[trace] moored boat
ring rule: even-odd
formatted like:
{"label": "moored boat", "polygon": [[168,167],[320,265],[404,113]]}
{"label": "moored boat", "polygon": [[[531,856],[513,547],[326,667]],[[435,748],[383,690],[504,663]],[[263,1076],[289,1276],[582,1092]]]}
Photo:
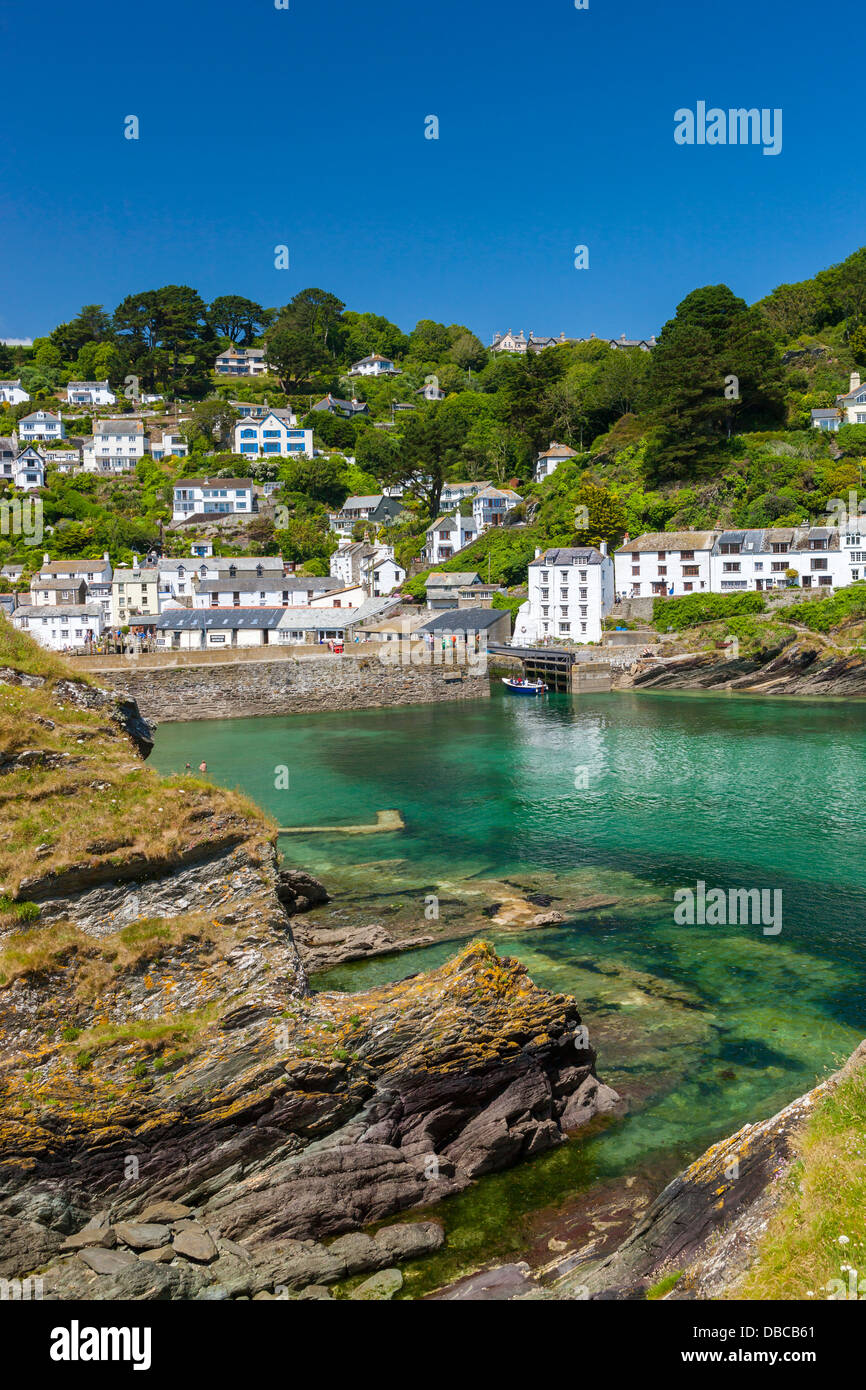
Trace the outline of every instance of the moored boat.
{"label": "moored boat", "polygon": [[541,681],[532,682],[522,678],[503,678],[502,682],[511,693],[521,695],[540,695],[547,692],[547,685]]}

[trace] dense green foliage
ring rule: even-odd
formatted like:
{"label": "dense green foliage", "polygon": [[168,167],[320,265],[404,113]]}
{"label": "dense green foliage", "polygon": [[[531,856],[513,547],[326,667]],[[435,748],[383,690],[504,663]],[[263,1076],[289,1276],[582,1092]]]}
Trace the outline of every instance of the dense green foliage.
{"label": "dense green foliage", "polygon": [[786,610],[786,618],[790,621],[804,626],[816,632],[827,633],[850,621],[860,621],[866,618],[866,583],[859,583],[843,589],[832,596],[806,601],[792,606]]}
{"label": "dense green foliage", "polygon": [[653,623],[660,632],[671,629],[679,631],[716,620],[764,612],[766,607],[764,598],[760,593],[749,592],[733,594],[721,594],[705,593],[685,595],[677,598],[656,598],[653,604]]}

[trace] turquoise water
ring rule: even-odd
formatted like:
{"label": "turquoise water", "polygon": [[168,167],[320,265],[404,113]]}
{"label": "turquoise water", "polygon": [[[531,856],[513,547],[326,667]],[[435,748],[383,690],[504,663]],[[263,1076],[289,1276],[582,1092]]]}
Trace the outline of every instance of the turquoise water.
{"label": "turquoise water", "polygon": [[[496,689],[491,701],[276,719],[164,725],[151,761],[162,771],[205,760],[215,781],[244,790],[286,826],[370,823],[381,808],[401,811],[406,830],[371,836],[304,835],[280,841],[287,860],[320,875],[334,892],[333,920],[383,921],[391,928],[423,930],[425,899],[436,893],[442,924],[479,929],[503,951],[523,959],[538,984],[575,994],[599,1055],[598,1071],[629,1099],[630,1114],[601,1132],[517,1170],[485,1180],[450,1204],[469,1265],[505,1238],[492,1234],[507,1212],[515,1250],[532,1234],[539,1210],[562,1209],[593,1186],[637,1175],[656,1185],[719,1136],[771,1113],[838,1064],[866,1033],[866,706],[687,695],[550,696],[544,703],[519,701]],[[673,917],[674,892],[703,880],[710,887],[781,890],[782,932],[767,937],[759,925],[678,926]],[[446,941],[406,954],[338,968],[315,982],[319,988],[358,989],[440,963],[461,944]],[[567,921],[533,930],[500,930],[482,908],[529,890],[546,894]],[[580,907],[595,896],[607,905]]]}

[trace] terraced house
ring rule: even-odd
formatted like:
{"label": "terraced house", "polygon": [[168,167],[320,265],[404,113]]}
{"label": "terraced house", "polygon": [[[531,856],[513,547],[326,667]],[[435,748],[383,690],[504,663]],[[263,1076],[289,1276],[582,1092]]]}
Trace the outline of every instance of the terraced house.
{"label": "terraced house", "polygon": [[157,567],[141,567],[136,565],[131,568],[115,570],[112,583],[111,620],[115,626],[134,624],[136,618],[144,616],[156,617],[159,613],[159,573]]}
{"label": "terraced house", "polygon": [[711,590],[710,558],[717,533],[684,531],[675,533],[649,533],[625,543],[614,556],[616,594],[628,597],[676,596]]}

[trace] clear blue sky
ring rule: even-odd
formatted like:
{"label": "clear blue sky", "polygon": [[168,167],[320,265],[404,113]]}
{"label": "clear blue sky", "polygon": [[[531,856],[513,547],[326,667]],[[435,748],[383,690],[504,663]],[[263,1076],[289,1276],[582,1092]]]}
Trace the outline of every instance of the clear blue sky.
{"label": "clear blue sky", "polygon": [[[488,342],[492,331],[643,336],[657,330],[692,287],[724,281],[749,300],[843,258],[866,239],[863,181],[857,159],[863,62],[847,5],[796,0],[665,0],[592,0],[585,12],[566,0],[296,0],[278,11],[271,0],[157,0],[137,8],[93,0],[86,8],[49,1],[8,11],[1,35],[8,76],[0,152],[5,188],[0,336],[38,336],[92,301],[111,309],[125,294],[168,283],[190,283],[207,299],[235,291],[272,307],[308,285],[333,290],[353,309],[381,312],[408,330],[420,316],[467,324]],[[700,101],[711,105],[783,108],[783,151],[774,159],[755,148],[677,147],[673,111]],[[590,246],[590,270],[573,269],[574,245]],[[274,270],[273,247],[289,245],[291,269]],[[124,116],[140,117],[140,140],[123,139]],[[439,116],[440,140],[424,139],[424,118]]]}

